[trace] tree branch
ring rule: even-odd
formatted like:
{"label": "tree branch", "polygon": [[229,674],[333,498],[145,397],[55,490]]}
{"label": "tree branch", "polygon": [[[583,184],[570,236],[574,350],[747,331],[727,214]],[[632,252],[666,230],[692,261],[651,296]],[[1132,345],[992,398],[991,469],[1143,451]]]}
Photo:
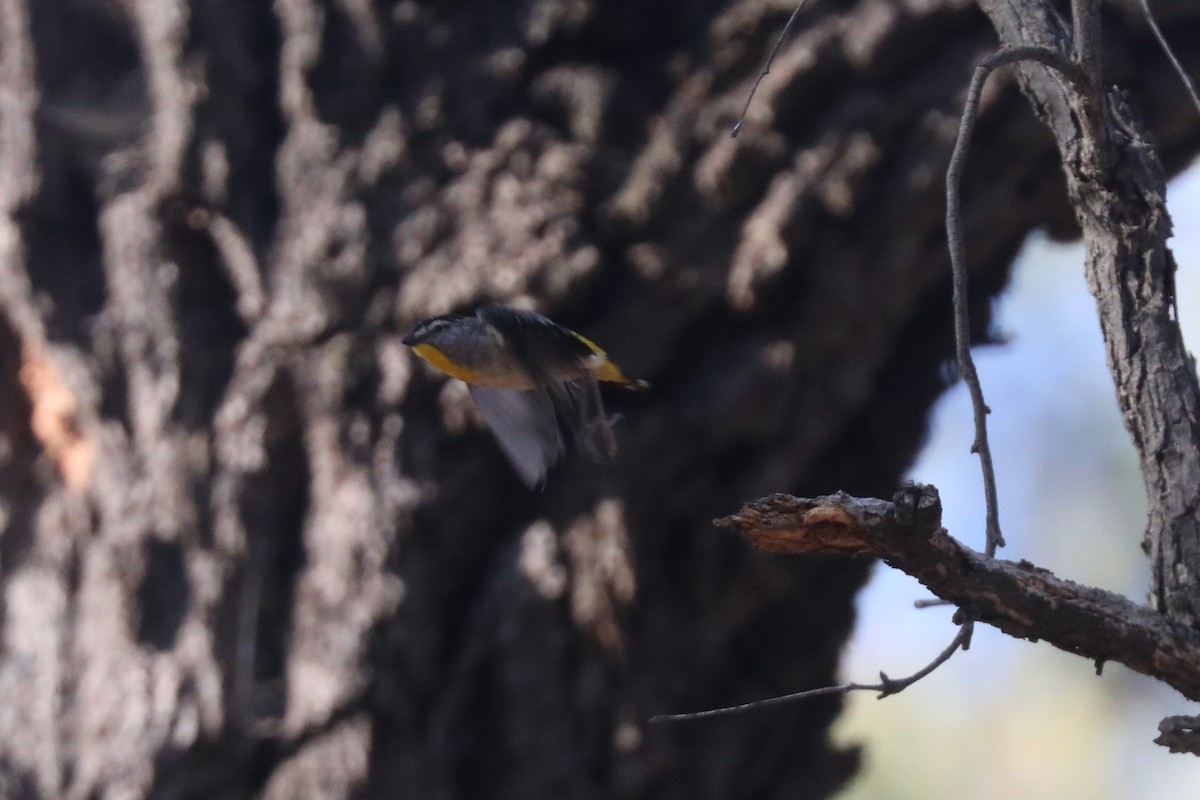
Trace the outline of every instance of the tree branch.
{"label": "tree branch", "polygon": [[782,30],[774,46],[770,52],[754,82],[747,96],[741,112],[737,120],[731,128],[730,135],[733,139],[738,137],[753,99],[763,79],[769,74],[771,66],[787,35],[807,1],[808,0],[799,0]]}
{"label": "tree branch", "polygon": [[950,659],[960,649],[968,649],[973,631],[973,620],[962,624],[952,641],[928,664],[916,672],[902,679],[893,679],[881,670],[879,683],[867,684],[853,682],[839,685],[827,686],[766,698],[741,704],[696,712],[658,715],[650,718],[650,723],[689,721],[756,711],[764,708],[823,696],[847,694],[852,691],[877,691],[879,699],[898,693],[924,678]]}
{"label": "tree branch", "polygon": [[1149,5],[1149,0],[1139,0],[1141,9],[1148,26],[1183,84],[1195,108],[1200,112],[1200,97],[1194,82],[1180,62],[1160,28]]}
{"label": "tree branch", "polygon": [[[1110,367],[1121,406],[1139,452],[1149,509],[1144,544],[1151,557],[1151,594],[1156,607],[1188,626],[1200,628],[1200,381],[1173,314],[1175,264],[1166,243],[1172,228],[1165,207],[1165,174],[1141,122],[1114,91],[1106,101],[1043,72],[1024,71],[1022,85],[1034,109],[1050,129],[1063,156],[1069,195],[1087,247],[1086,275],[1097,304]],[[1031,0],[978,0],[1006,47],[1037,45],[1062,50],[1062,30],[1045,4]],[[1076,14],[1090,14],[1091,3],[1075,3]]]}
{"label": "tree branch", "polygon": [[1017,562],[987,557],[963,545],[940,527],[941,504],[935,487],[915,485],[900,491],[892,501],[855,498],[843,493],[807,499],[778,494],[750,503],[735,515],[714,522],[744,534],[758,548],[778,553],[847,555],[876,557],[918,579],[935,595],[960,607],[959,616],[987,623],[1012,636],[1033,641],[1043,640],[1058,648],[1097,662],[1115,661],[1167,683],[1192,700],[1200,700],[1200,635],[1182,624],[1119,595],[1062,579],[1024,560]]}
{"label": "tree branch", "polygon": [[1167,747],[1172,753],[1189,753],[1200,756],[1200,717],[1190,716],[1171,716],[1160,721],[1159,726],[1160,735],[1153,741],[1158,744]]}
{"label": "tree branch", "polygon": [[986,404],[970,348],[970,328],[967,296],[968,290],[968,273],[961,215],[961,181],[983,87],[991,73],[999,67],[1023,60],[1031,60],[1055,68],[1074,83],[1086,88],[1086,77],[1077,66],[1049,48],[1023,47],[999,52],[982,60],[976,67],[969,85],[958,134],[946,175],[946,230],[953,275],[953,299],[957,361],[972,402],[975,433],[971,451],[979,456],[983,480],[986,511],[985,553],[991,557],[1004,542],[1000,526],[996,481],[987,429],[987,415],[990,411]]}

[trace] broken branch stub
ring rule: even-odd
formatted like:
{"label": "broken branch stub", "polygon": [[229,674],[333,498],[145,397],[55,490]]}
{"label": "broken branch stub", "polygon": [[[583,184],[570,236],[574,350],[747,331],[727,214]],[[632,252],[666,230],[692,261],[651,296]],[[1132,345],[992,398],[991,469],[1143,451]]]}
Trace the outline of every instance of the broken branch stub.
{"label": "broken branch stub", "polygon": [[716,524],[733,529],[762,549],[777,553],[876,557],[917,579],[935,595],[956,605],[964,618],[985,622],[1012,636],[1051,644],[1095,662],[1115,661],[1166,683],[1193,700],[1200,700],[1200,635],[1186,625],[1115,593],[1074,583],[1023,560],[1018,562],[988,557],[962,544],[940,527],[940,502],[934,486],[911,485],[900,491],[892,501],[853,497],[842,492],[810,499],[777,494],[751,503],[732,516],[716,520]]}

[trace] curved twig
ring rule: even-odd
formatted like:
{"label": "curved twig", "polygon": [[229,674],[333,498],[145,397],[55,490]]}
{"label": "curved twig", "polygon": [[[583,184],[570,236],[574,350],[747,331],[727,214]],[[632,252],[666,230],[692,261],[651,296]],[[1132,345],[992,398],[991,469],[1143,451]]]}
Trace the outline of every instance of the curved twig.
{"label": "curved twig", "polygon": [[982,60],[976,67],[969,85],[958,135],[946,175],[946,215],[947,237],[953,273],[953,299],[955,326],[956,355],[962,375],[970,393],[974,415],[975,437],[970,451],[979,455],[984,486],[986,522],[985,553],[991,557],[1004,542],[1000,526],[995,474],[987,431],[987,415],[990,411],[986,404],[970,348],[970,324],[967,300],[968,282],[965,247],[961,218],[961,180],[972,132],[978,116],[978,107],[983,87],[990,74],[999,67],[1022,60],[1032,60],[1057,70],[1073,83],[1086,88],[1086,78],[1079,68],[1056,52],[1047,48],[1025,47],[1001,51]]}

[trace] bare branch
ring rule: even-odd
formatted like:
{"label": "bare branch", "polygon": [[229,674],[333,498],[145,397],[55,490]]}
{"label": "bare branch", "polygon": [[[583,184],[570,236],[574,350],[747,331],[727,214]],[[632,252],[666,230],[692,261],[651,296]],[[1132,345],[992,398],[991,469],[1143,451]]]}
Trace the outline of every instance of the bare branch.
{"label": "bare branch", "polygon": [[[806,690],[737,705],[696,712],[654,716],[650,719],[650,723],[695,720],[718,716],[733,715],[822,696],[846,694],[853,691],[878,691],[878,700],[898,693],[924,678],[950,659],[960,649],[969,649],[974,629],[974,621],[966,618],[950,643],[923,668],[903,679],[892,679],[881,670],[879,683],[866,684],[855,682]],[[940,519],[940,502],[936,498],[936,490],[931,490],[935,506],[922,502],[923,489],[909,485],[902,494],[913,502],[905,505],[907,511],[897,516],[901,523],[916,527],[933,518]],[[736,517],[714,520],[717,525],[736,527],[733,521]],[[813,531],[818,535],[820,521],[813,517]],[[920,601],[929,604],[952,604],[942,600]],[[829,543],[835,548],[845,545],[844,541],[840,544]],[[767,548],[760,544],[763,549],[777,549],[773,546]],[[884,501],[862,501],[880,503]]]}
{"label": "bare branch", "polygon": [[[1054,135],[1064,163],[1069,196],[1087,248],[1086,275],[1095,298],[1118,399],[1139,452],[1148,502],[1148,519],[1145,541],[1152,565],[1151,595],[1157,608],[1182,623],[1200,628],[1200,381],[1173,314],[1175,264],[1166,243],[1172,227],[1165,206],[1165,173],[1142,123],[1114,91],[1098,105],[1089,92],[1029,73],[1021,84],[1033,108]],[[1058,23],[1047,10],[1008,0],[978,0],[1006,46],[1059,41]]]}
{"label": "bare branch", "polygon": [[908,677],[897,680],[889,678],[884,672],[880,671],[880,682],[872,684],[850,683],[807,690],[731,706],[696,712],[653,716],[650,723],[688,721],[744,713],[821,696],[838,695],[861,690],[879,692],[878,699],[899,693],[934,671],[960,649],[968,649],[973,630],[973,621],[967,621],[962,625],[951,643],[928,664]]}
{"label": "bare branch", "polygon": [[1140,5],[1147,23],[1160,46],[1183,83],[1196,109],[1200,114],[1200,98],[1194,82],[1183,67],[1160,29],[1149,5],[1149,0],[1140,0]]}
{"label": "bare branch", "polygon": [[731,517],[715,521],[742,533],[761,549],[782,553],[874,556],[918,579],[935,595],[956,604],[964,617],[991,625],[1012,636],[1047,643],[1096,662],[1115,661],[1168,684],[1192,700],[1200,700],[1200,635],[1182,624],[1115,593],[1073,583],[1025,561],[1015,562],[988,557],[965,546],[940,527],[940,500],[933,486],[913,486],[899,492],[893,501],[854,498],[843,493],[809,499],[777,494],[752,503]]}
{"label": "bare branch", "polygon": [[1189,753],[1200,756],[1200,717],[1190,716],[1171,716],[1160,721],[1159,726],[1160,735],[1153,741],[1158,744],[1167,747],[1173,753]]}
{"label": "bare branch", "polygon": [[986,512],[986,553],[993,556],[997,548],[1004,546],[999,520],[996,481],[987,432],[987,407],[970,349],[970,327],[967,300],[968,279],[964,239],[961,220],[961,179],[971,136],[978,114],[978,107],[984,83],[994,69],[1019,60],[1036,60],[1059,69],[1074,81],[1082,78],[1072,65],[1052,50],[1041,48],[1014,48],[986,58],[976,67],[969,86],[960,125],[959,133],[946,175],[947,212],[947,236],[953,271],[953,296],[957,361],[971,397],[974,415],[975,435],[971,451],[979,455],[984,485]]}
{"label": "bare branch", "polygon": [[755,81],[746,99],[745,103],[737,121],[732,127],[730,134],[732,138],[737,138],[739,134],[752,100],[765,76],[770,73],[770,68],[788,33],[807,0],[800,0],[787,21]]}
{"label": "bare branch", "polygon": [[817,697],[844,694],[857,690],[879,690],[881,685],[869,685],[851,683],[839,685],[821,687],[749,702],[738,705],[687,713],[655,715],[648,721],[653,724],[698,720],[720,716],[726,716],[760,710],[766,708]]}
{"label": "bare branch", "polygon": [[[967,302],[967,275],[964,238],[962,234],[960,193],[961,177],[984,83],[993,70],[1022,59],[1034,61],[1060,71],[1072,84],[1085,91],[1088,86],[1087,77],[1078,66],[1050,48],[1022,47],[1002,51],[984,59],[977,67],[968,90],[958,137],[947,173],[947,230],[954,276],[954,302],[957,357],[972,398],[976,432],[971,451],[979,454],[985,490],[987,526],[985,556],[990,558],[1004,544],[999,525],[996,484],[986,427],[987,408],[970,350],[970,329]],[[930,674],[960,649],[968,649],[975,621],[968,615],[962,614],[963,621],[953,641],[924,668],[902,680],[891,680],[883,671],[877,684],[850,683],[807,690],[737,705],[696,712],[655,716],[650,722],[695,720],[747,712],[815,697],[842,694],[860,690],[878,691],[880,699],[899,692]],[[840,552],[879,555],[860,551],[854,542],[822,540],[823,530],[815,518],[807,533],[812,539],[805,546],[808,552]],[[780,549],[791,553],[790,547],[765,539],[754,543],[764,549]],[[957,603],[949,599],[917,601],[916,608]],[[920,502],[918,498],[906,518],[915,525]],[[737,528],[739,524],[739,515],[715,522]],[[778,42],[758,79],[766,74],[779,46]],[[936,517],[940,520],[940,504],[936,502]],[[840,533],[837,526],[823,533]],[[733,132],[735,137],[741,123],[740,119]],[[811,541],[822,542],[815,549]]]}

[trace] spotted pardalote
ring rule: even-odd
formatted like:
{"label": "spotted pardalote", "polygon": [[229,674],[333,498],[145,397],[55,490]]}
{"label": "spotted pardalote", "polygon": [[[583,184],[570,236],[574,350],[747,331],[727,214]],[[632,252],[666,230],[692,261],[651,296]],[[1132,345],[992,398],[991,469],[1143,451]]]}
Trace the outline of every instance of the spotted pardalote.
{"label": "spotted pardalote", "polygon": [[489,304],[472,315],[443,315],[421,321],[402,339],[417,355],[447,375],[467,383],[478,409],[522,480],[532,488],[543,484],[548,471],[561,457],[572,442],[597,460],[613,460],[617,452],[610,419],[606,416],[598,384],[603,380],[635,389],[646,388],[646,382],[628,378],[603,350],[585,337],[537,313]]}

